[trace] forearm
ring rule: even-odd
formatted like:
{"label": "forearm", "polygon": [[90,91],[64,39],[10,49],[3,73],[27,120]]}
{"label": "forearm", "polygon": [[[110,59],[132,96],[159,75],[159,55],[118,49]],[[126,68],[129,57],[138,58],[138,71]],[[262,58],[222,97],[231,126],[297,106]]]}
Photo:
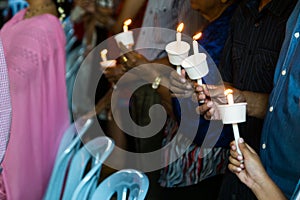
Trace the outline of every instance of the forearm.
{"label": "forearm", "polygon": [[259,200],[275,200],[273,199],[280,200],[285,200],[287,199],[282,192],[274,182],[268,177],[266,180],[260,183],[254,184],[252,188],[251,188],[254,193],[258,199]]}
{"label": "forearm", "polygon": [[250,116],[263,119],[265,116],[267,109],[268,104],[269,94],[263,93],[259,93],[247,91],[242,91],[242,93],[246,100],[247,104],[247,115]]}
{"label": "forearm", "polygon": [[115,33],[118,33],[122,31],[123,23],[126,19],[133,18],[135,17],[144,4],[146,0],[126,0],[124,3],[122,10],[119,15],[115,24],[112,30],[114,34]]}

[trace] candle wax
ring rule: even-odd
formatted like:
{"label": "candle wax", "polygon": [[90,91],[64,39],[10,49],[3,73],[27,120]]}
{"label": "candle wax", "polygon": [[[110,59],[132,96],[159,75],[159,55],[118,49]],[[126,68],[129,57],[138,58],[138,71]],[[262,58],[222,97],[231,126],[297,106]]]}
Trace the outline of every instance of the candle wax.
{"label": "candle wax", "polygon": [[198,44],[198,43],[195,39],[193,42],[193,48],[194,54],[198,54],[199,53]]}

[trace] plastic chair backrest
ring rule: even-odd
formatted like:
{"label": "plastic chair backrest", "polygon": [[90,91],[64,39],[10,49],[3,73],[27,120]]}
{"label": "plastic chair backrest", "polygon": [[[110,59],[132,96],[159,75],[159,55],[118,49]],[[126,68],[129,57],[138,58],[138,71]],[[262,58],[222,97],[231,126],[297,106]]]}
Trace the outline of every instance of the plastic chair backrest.
{"label": "plastic chair backrest", "polygon": [[72,140],[71,141],[71,136],[76,134],[77,132],[75,126],[77,127],[76,125],[81,123],[81,119],[79,119],[70,126],[65,133],[65,134],[62,139],[58,152],[54,166],[52,172],[44,198],[44,200],[59,200],[60,198],[63,187],[63,185],[67,172],[67,171],[70,161],[75,153],[79,147],[81,142],[80,138],[85,134],[92,123],[91,119],[87,120],[81,128],[78,128],[78,135]]}
{"label": "plastic chair backrest", "polygon": [[97,171],[99,176],[101,169],[102,164],[107,158],[111,153],[114,147],[114,143],[113,140],[107,137],[103,136],[104,137],[98,137],[90,141],[81,148],[75,155],[71,162],[66,183],[63,194],[63,200],[69,200],[71,199],[76,188],[84,177],[87,166],[90,160],[92,160],[91,170],[95,175]]}
{"label": "plastic chair backrest", "polygon": [[113,174],[107,178],[98,186],[96,190],[92,196],[91,200],[108,200],[117,193],[117,200],[144,200],[148,190],[149,186],[149,181],[146,175],[136,170],[130,169],[124,169],[126,170],[121,170]]}
{"label": "plastic chair backrest", "polygon": [[14,15],[21,10],[27,7],[28,7],[28,3],[26,1],[22,0],[9,0],[9,8],[11,9],[12,15]]}

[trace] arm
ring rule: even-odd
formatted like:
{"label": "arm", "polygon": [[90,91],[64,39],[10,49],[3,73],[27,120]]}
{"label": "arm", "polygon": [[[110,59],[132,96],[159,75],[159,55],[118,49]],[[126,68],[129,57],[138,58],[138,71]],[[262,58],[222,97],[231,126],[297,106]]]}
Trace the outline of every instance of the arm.
{"label": "arm", "polygon": [[122,10],[119,15],[116,22],[113,27],[112,30],[113,33],[118,33],[122,31],[123,23],[126,19],[133,18],[135,17],[146,1],[147,0],[126,0],[124,3]]}
{"label": "arm", "polygon": [[235,144],[234,140],[231,144],[231,148],[229,160],[230,162],[228,166],[229,170],[236,174],[241,181],[251,189],[259,200],[271,200],[275,199],[280,200],[286,200],[286,198],[282,192],[278,187],[272,180],[268,175],[263,166],[261,162],[259,157],[253,149],[245,143],[244,143],[243,139],[239,139],[239,146],[243,156],[241,156],[237,153]]}

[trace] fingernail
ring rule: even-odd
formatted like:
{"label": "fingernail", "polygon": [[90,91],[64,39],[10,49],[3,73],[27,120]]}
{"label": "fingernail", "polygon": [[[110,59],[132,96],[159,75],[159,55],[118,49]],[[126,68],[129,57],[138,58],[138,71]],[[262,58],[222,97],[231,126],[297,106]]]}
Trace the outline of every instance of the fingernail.
{"label": "fingernail", "polygon": [[186,81],[186,79],[182,78],[180,79],[182,83],[185,83]]}
{"label": "fingernail", "polygon": [[239,160],[243,160],[243,158],[240,154],[237,158]]}
{"label": "fingernail", "polygon": [[244,143],[244,142],[243,138],[239,138],[238,142],[239,140],[239,143]]}
{"label": "fingernail", "polygon": [[244,169],[244,164],[241,164],[240,167],[242,169]]}
{"label": "fingernail", "polygon": [[243,170],[241,168],[237,168],[237,171],[240,172]]}
{"label": "fingernail", "polygon": [[187,89],[191,89],[192,88],[191,85],[187,85],[186,87]]}

